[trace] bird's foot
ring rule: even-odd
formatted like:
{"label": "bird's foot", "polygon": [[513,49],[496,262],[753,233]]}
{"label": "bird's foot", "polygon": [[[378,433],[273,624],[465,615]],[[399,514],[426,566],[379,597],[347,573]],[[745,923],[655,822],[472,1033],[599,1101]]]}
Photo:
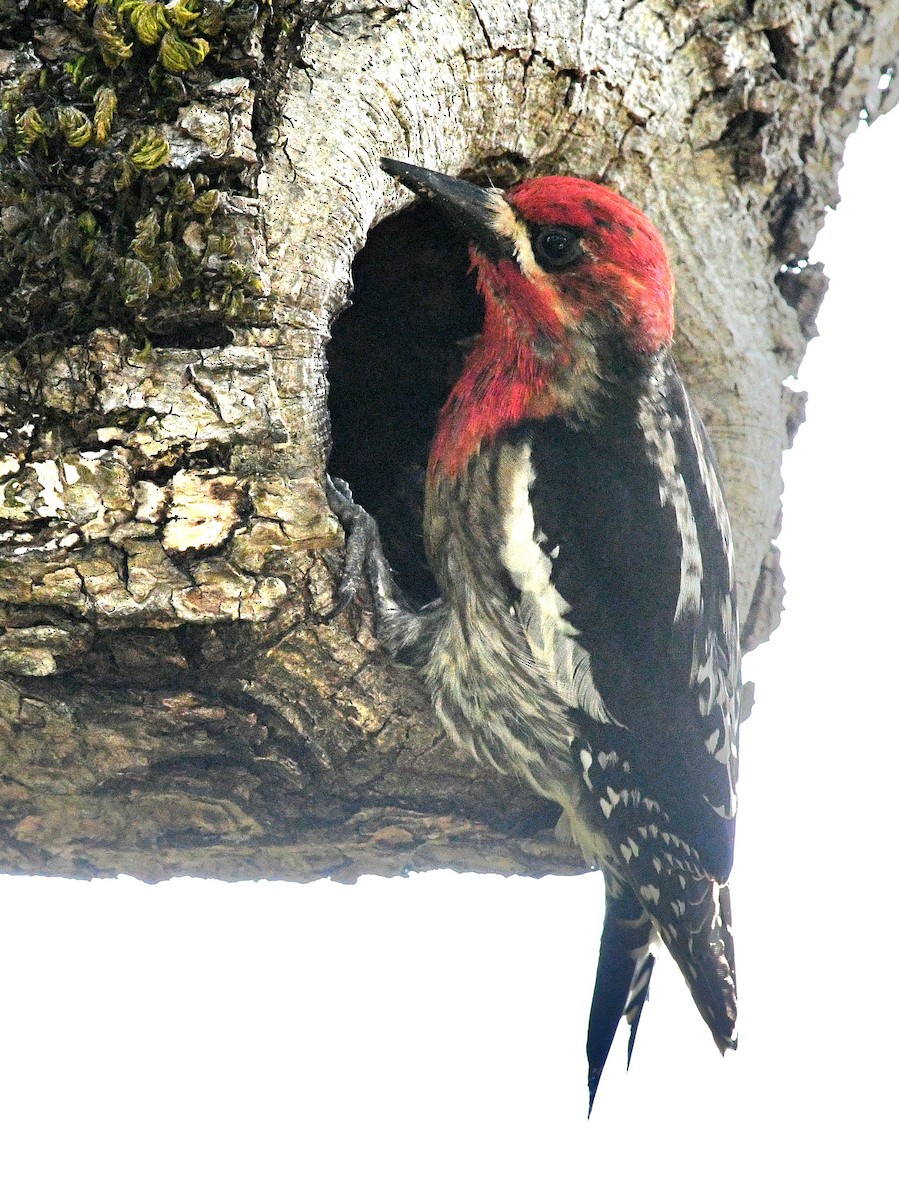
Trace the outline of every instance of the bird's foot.
{"label": "bird's foot", "polygon": [[337,599],[333,608],[322,620],[331,621],[356,598],[364,580],[368,581],[374,603],[377,636],[382,646],[404,665],[421,667],[425,665],[445,615],[442,600],[434,601],[419,612],[410,606],[394,581],[393,574],[383,549],[376,520],[361,506],[354,501],[349,487],[344,481],[326,476],[326,492],[330,505],[346,533],[346,548],[343,572],[337,588]]}
{"label": "bird's foot", "polygon": [[325,475],[326,494],[330,506],[344,530],[346,536],[345,557],[334,606],[321,619],[322,623],[331,622],[356,599],[364,580],[368,581],[379,623],[405,609],[383,549],[377,522],[363,507],[354,501],[350,487],[345,481]]}

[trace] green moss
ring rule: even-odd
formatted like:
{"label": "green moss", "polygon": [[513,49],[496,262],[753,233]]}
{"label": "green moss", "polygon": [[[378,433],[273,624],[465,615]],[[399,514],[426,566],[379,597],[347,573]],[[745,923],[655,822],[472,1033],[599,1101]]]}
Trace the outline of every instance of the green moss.
{"label": "green moss", "polygon": [[190,328],[215,322],[258,324],[261,280],[250,264],[234,257],[242,238],[222,196],[253,194],[254,178],[246,163],[224,160],[174,168],[169,134],[182,108],[196,101],[212,107],[223,102],[208,92],[215,81],[243,76],[256,88],[264,82],[264,68],[323,7],[305,0],[258,5],[251,0],[103,0],[36,0],[25,18],[16,4],[0,0],[0,48],[15,52],[14,66],[0,87],[0,351],[73,341],[100,326],[112,324],[142,343],[176,326],[188,337]]}

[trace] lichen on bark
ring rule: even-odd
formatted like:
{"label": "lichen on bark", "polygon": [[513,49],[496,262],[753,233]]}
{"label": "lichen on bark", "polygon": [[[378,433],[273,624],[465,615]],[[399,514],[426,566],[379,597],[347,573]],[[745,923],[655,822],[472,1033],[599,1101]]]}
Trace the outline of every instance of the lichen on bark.
{"label": "lichen on bark", "polygon": [[23,354],[112,323],[144,345],[180,331],[190,345],[213,344],[227,332],[226,322],[258,324],[267,288],[263,241],[258,232],[257,145],[266,109],[256,98],[271,70],[265,59],[280,56],[282,44],[301,35],[323,6],[301,0],[281,0],[262,9],[243,0],[52,0],[0,17],[0,206],[7,239],[0,261],[0,347]]}

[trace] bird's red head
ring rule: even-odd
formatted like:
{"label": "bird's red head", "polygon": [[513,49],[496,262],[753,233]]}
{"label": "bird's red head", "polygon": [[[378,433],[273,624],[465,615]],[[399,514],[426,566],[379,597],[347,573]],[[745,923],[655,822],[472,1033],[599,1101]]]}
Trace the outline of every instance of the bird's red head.
{"label": "bird's red head", "polygon": [[[550,176],[525,181],[506,192],[507,205],[515,215],[510,231],[520,272],[528,278],[537,292],[553,297],[564,326],[581,325],[588,315],[607,325],[615,325],[622,338],[638,351],[654,352],[671,339],[673,331],[673,283],[664,243],[652,222],[629,200],[601,185],[581,178]],[[479,270],[489,272],[489,265],[479,263]]]}
{"label": "bird's red head", "polygon": [[551,176],[528,180],[503,193],[392,160],[383,160],[384,168],[414,190],[428,196],[472,237],[471,256],[485,304],[485,327],[441,416],[431,454],[431,473],[456,474],[484,440],[524,420],[545,418],[567,407],[573,394],[564,383],[605,366],[590,359],[590,348],[596,344],[617,345],[624,356],[653,355],[671,340],[673,329],[673,285],[664,244],[653,224],[634,204],[604,186],[580,178]]}

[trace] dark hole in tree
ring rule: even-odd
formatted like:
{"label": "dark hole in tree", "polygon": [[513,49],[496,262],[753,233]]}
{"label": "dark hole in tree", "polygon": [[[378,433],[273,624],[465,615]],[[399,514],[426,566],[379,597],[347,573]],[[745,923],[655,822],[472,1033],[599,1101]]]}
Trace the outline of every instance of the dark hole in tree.
{"label": "dark hole in tree", "polygon": [[328,471],[350,483],[355,499],[377,518],[387,556],[407,597],[419,605],[436,597],[438,591],[425,557],[422,533],[422,508],[425,471],[437,415],[460,372],[470,338],[483,327],[483,309],[469,267],[466,239],[430,206],[417,203],[374,227],[353,265],[353,304],[334,321],[327,353],[333,448]]}

